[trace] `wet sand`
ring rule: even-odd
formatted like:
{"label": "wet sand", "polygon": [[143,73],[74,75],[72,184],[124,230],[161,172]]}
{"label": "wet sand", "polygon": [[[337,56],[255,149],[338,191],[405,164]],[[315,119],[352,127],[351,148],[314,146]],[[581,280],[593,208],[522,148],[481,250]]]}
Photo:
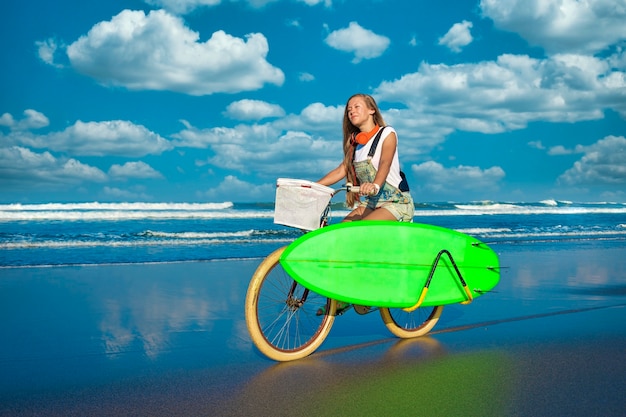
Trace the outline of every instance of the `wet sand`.
{"label": "wet sand", "polygon": [[520,416],[625,416],[623,394],[626,387],[626,242],[606,242],[494,245],[505,268],[496,291],[477,298],[472,304],[445,306],[441,320],[429,336],[413,340],[398,340],[386,330],[377,312],[361,317],[352,310],[337,319],[325,344],[309,358],[289,363],[275,363],[262,356],[252,345],[245,326],[243,306],[248,280],[260,260],[247,260],[161,264],[18,268],[0,268],[0,315],[0,415],[132,415],[291,416],[295,415]]}

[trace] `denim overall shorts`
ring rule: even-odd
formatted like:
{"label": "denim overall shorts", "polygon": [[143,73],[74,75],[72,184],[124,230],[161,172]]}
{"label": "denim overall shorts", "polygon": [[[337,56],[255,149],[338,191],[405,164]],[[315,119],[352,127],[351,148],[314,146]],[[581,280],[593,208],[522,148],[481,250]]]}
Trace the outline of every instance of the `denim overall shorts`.
{"label": "denim overall shorts", "polygon": [[[372,210],[379,208],[384,208],[393,214],[396,219],[401,222],[412,222],[414,213],[414,203],[409,191],[403,192],[397,188],[385,182],[377,195],[366,197],[366,202],[361,202],[360,206],[365,206]],[[354,163],[356,175],[360,183],[373,182],[377,172],[371,161],[370,155],[367,160]]]}

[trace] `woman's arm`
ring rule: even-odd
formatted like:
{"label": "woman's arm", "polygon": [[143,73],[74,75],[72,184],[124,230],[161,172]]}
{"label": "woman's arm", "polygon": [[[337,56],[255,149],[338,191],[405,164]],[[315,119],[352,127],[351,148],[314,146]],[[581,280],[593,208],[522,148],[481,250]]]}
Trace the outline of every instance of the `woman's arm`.
{"label": "woman's arm", "polygon": [[321,179],[316,182],[322,185],[329,186],[334,184],[346,177],[346,172],[345,167],[342,162],[340,165],[328,173]]}

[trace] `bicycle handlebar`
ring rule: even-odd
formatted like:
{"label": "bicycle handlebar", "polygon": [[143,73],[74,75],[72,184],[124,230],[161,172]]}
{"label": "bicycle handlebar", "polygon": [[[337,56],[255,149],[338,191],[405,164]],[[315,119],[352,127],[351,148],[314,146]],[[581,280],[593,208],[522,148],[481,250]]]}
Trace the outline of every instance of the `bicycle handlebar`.
{"label": "bicycle handlebar", "polygon": [[360,188],[359,186],[355,186],[351,183],[346,183],[345,188],[347,193],[348,192],[358,193],[360,192]]}

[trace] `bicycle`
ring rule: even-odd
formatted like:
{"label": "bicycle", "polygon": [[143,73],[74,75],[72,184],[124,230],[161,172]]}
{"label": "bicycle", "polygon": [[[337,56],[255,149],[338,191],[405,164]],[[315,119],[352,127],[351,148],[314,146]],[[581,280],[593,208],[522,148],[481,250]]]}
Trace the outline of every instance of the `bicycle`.
{"label": "bicycle", "polygon": [[[303,358],[313,353],[324,341],[332,328],[337,312],[337,300],[324,297],[304,287],[291,278],[281,267],[280,258],[286,246],[274,251],[263,260],[257,268],[252,277],[247,291],[245,303],[245,315],[247,327],[254,345],[266,356],[277,361],[290,361]],[[410,311],[402,308],[374,307],[353,305],[355,312],[362,315],[378,311],[384,323],[391,333],[400,338],[413,338],[425,335],[435,326],[443,310],[443,306],[418,307]],[[324,210],[318,218],[320,227],[327,227],[330,211],[332,198],[342,191],[358,193],[359,188],[350,184],[333,190]]]}

